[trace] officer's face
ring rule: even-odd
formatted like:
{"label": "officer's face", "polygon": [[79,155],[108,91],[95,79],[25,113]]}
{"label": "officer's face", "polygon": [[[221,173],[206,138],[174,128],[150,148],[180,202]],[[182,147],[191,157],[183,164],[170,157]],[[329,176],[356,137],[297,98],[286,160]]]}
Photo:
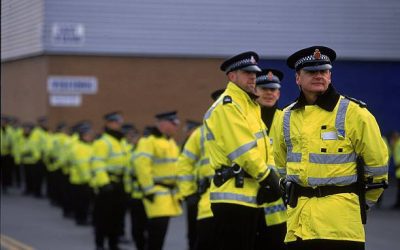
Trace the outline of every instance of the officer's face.
{"label": "officer's face", "polygon": [[328,88],[329,85],[331,81],[331,73],[329,70],[311,71],[306,71],[301,69],[300,71],[296,73],[296,82],[305,94],[319,94],[325,92]]}
{"label": "officer's face", "polygon": [[278,100],[280,96],[280,90],[277,88],[267,88],[257,87],[256,89],[256,93],[259,97],[258,99],[257,97],[257,101],[261,106],[268,107],[273,107],[276,103]]}
{"label": "officer's face", "polygon": [[246,92],[253,93],[255,92],[256,80],[256,73],[254,72],[249,72],[241,70],[238,70],[228,73],[229,80],[235,83]]}

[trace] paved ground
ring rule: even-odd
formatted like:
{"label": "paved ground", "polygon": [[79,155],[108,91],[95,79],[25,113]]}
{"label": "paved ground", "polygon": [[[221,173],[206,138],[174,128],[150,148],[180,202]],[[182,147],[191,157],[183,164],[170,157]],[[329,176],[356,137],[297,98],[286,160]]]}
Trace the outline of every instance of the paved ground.
{"label": "paved ground", "polygon": [[[23,250],[33,249],[38,250],[81,250],[94,249],[92,232],[92,228],[88,227],[78,227],[71,220],[62,218],[60,209],[50,206],[48,200],[42,199],[37,199],[20,195],[20,191],[16,189],[12,189],[8,194],[1,194],[1,241],[2,245],[1,250],[12,250],[16,249]],[[400,211],[391,210],[390,207],[393,204],[395,191],[393,185],[386,191],[381,208],[370,211],[366,228],[367,236],[367,250],[376,250],[397,249],[400,242],[399,234],[400,222]],[[186,250],[185,221],[183,216],[172,219],[167,236],[164,250]],[[126,249],[135,249],[132,243],[122,246]]]}

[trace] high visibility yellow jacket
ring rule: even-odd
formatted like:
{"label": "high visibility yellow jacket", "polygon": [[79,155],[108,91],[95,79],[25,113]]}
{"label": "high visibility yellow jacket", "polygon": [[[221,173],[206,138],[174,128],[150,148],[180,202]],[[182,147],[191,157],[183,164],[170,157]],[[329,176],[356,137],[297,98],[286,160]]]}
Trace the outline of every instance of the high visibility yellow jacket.
{"label": "high visibility yellow jacket", "polygon": [[146,198],[144,198],[144,205],[146,213],[149,218],[153,218],[165,216],[176,216],[182,213],[181,207],[179,203],[175,188],[169,188],[165,185],[172,187],[176,185],[177,173],[176,164],[179,153],[179,148],[174,140],[165,136],[158,132],[147,137],[141,138],[138,143],[136,151],[136,155],[133,162],[138,181],[145,196],[153,195],[153,202]]}
{"label": "high visibility yellow jacket", "polygon": [[[286,205],[285,207],[282,197],[276,201],[269,203],[264,203],[263,208],[265,214],[265,218],[267,226],[271,226],[276,225],[287,222],[287,216]],[[273,148],[275,147],[274,141],[278,139],[277,132],[277,128],[279,121],[283,116],[283,110],[276,109],[273,117],[271,127],[267,129],[269,130],[268,136],[270,137],[270,141]],[[274,163],[268,161],[268,165],[273,165]],[[273,159],[273,156],[269,156],[268,159]],[[274,170],[278,173],[278,169],[274,168]],[[275,152],[275,148],[273,151]]]}
{"label": "high visibility yellow jacket", "polygon": [[[178,184],[181,196],[185,197],[197,192],[197,181],[203,181],[207,178],[210,183],[214,175],[215,171],[211,168],[209,158],[206,154],[205,145],[205,130],[204,125],[195,129],[188,139],[183,150],[178,159]],[[198,206],[198,210],[197,219],[199,220],[211,217],[213,216],[211,209],[210,198],[210,189],[208,188],[205,193],[201,194]]]}
{"label": "high visibility yellow jacket", "polygon": [[259,182],[265,179],[270,174],[270,169],[267,165],[267,159],[272,149],[267,134],[265,125],[261,119],[260,108],[258,104],[245,92],[234,83],[229,82],[225,91],[211,107],[206,113],[204,117],[204,125],[206,129],[206,149],[209,156],[211,165],[213,169],[218,169],[224,166],[231,166],[235,163],[242,167],[252,178],[245,178],[243,188],[236,188],[234,177],[219,187],[216,187],[212,181],[210,198],[212,203],[229,203],[238,204],[251,207],[258,207],[256,200],[257,192],[259,188]]}
{"label": "high visibility yellow jacket", "polygon": [[61,167],[63,163],[61,159],[62,159],[62,155],[67,153],[69,149],[66,149],[68,143],[70,139],[70,136],[64,133],[57,132],[49,136],[49,140],[51,144],[47,155],[48,159],[48,162],[47,167],[50,172],[55,171],[61,168]]}
{"label": "high visibility yellow jacket", "polygon": [[129,164],[127,168],[126,169],[124,176],[124,186],[125,192],[131,195],[131,198],[136,199],[142,199],[143,197],[143,193],[138,182],[134,166],[134,161],[136,154],[135,145],[130,144],[126,141],[127,152],[128,152],[127,156],[127,160]]}
{"label": "high visibility yellow jacket", "polygon": [[17,165],[16,158],[17,153],[18,155],[19,147],[20,147],[19,142],[23,136],[23,129],[20,127],[15,127],[9,126],[8,129],[10,137],[11,147],[11,153],[14,158],[14,161]]}
{"label": "high visibility yellow jacket", "polygon": [[179,189],[179,193],[181,197],[186,197],[193,194],[197,192],[196,175],[196,171],[195,166],[201,156],[200,143],[200,127],[197,127],[192,133],[187,140],[181,153],[178,158],[177,167],[178,185]]}
{"label": "high visibility yellow jacket", "polygon": [[89,184],[92,177],[91,174],[91,167],[93,156],[93,144],[78,140],[73,144],[71,149],[69,152],[69,160],[68,160],[71,164],[69,175],[69,179],[70,183],[76,185],[85,184]]}
{"label": "high visibility yellow jacket", "polygon": [[[281,172],[286,172],[287,180],[295,182],[302,186],[310,187],[334,185],[339,186],[348,185],[357,182],[356,161],[356,156],[362,156],[365,162],[365,177],[371,177],[375,183],[387,179],[387,170],[388,154],[387,149],[382,139],[377,122],[368,110],[360,103],[341,96],[331,87],[318,99],[315,105],[306,105],[305,97],[301,94],[298,101],[287,107],[280,125],[279,138],[276,142],[275,162]],[[318,198],[299,197],[296,208],[288,207],[288,230],[285,240],[287,242],[295,241],[297,236],[304,240],[319,239],[346,240],[364,242],[366,238],[361,220],[358,195],[351,193],[341,193]],[[366,201],[369,206],[373,205],[384,190],[376,189],[366,192]]]}
{"label": "high visibility yellow jacket", "polygon": [[94,155],[92,164],[92,168],[93,178],[90,184],[94,187],[101,187],[106,185],[112,182],[123,182],[123,175],[125,172],[128,165],[126,147],[123,145],[122,140],[119,140],[112,136],[107,133],[103,133],[101,137],[95,141],[93,145],[94,151]]}
{"label": "high visibility yellow jacket", "polygon": [[11,136],[9,130],[9,125],[5,125],[7,126],[2,127],[4,126],[1,127],[1,156],[5,156],[11,154]]}
{"label": "high visibility yellow jacket", "polygon": [[397,139],[397,140],[394,145],[393,152],[393,156],[394,162],[396,169],[396,170],[395,174],[397,179],[400,179],[400,139]]}
{"label": "high visibility yellow jacket", "polygon": [[41,153],[39,143],[40,143],[35,136],[31,133],[29,135],[18,137],[18,141],[16,142],[15,155],[15,160],[16,164],[30,164],[28,165],[36,164],[41,158]]}
{"label": "high visibility yellow jacket", "polygon": [[47,161],[47,156],[49,149],[51,145],[51,141],[50,139],[49,132],[38,126],[36,126],[32,131],[32,136],[34,139],[34,140],[38,142],[38,146],[41,154],[41,160],[42,160],[47,164],[46,159]]}

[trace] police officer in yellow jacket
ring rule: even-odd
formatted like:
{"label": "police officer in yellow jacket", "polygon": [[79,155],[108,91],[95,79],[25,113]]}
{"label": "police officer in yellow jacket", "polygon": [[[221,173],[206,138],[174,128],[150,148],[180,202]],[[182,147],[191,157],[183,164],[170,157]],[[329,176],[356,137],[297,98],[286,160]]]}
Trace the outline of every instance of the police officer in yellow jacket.
{"label": "police officer in yellow jacket", "polygon": [[157,125],[150,136],[141,138],[138,143],[136,151],[136,155],[133,163],[139,184],[144,194],[144,205],[148,220],[148,240],[146,249],[151,250],[158,250],[162,249],[170,217],[180,215],[182,211],[176,193],[176,162],[179,155],[179,148],[172,137],[177,131],[179,127],[179,122],[176,111],[172,111],[156,115]]}
{"label": "police officer in yellow jacket", "polygon": [[[267,132],[272,144],[277,137],[276,130],[277,132],[276,125],[282,117],[283,113],[277,106],[280,95],[281,82],[283,78],[283,73],[278,70],[266,68],[267,69],[262,69],[262,72],[257,73],[256,86],[256,93],[258,96],[257,101],[261,107],[261,116],[267,128]],[[273,202],[264,204],[263,210],[265,214],[265,220],[260,220],[256,244],[256,249],[271,249],[278,250],[287,249],[284,240],[286,233],[286,223],[287,217],[286,212],[286,208],[281,197],[279,199]]]}
{"label": "police officer in yellow jacket", "polygon": [[382,193],[387,176],[388,151],[382,139],[378,125],[374,117],[366,108],[366,103],[338,94],[331,83],[331,73],[332,63],[336,57],[335,51],[327,47],[321,46],[313,46],[299,51],[293,54],[286,60],[289,67],[296,70],[296,82],[301,91],[297,100],[286,108],[280,124],[275,156],[276,166],[286,173],[286,180],[282,183],[286,190],[288,205],[288,211],[287,234],[285,240],[289,249],[344,249],[348,250],[365,248],[365,237],[364,228],[362,224],[365,219],[365,208],[371,207],[377,200]]}
{"label": "police officer in yellow jacket", "polygon": [[257,64],[259,57],[255,52],[245,52],[226,60],[221,66],[221,70],[225,72],[229,80],[225,91],[209,109],[204,116],[204,125],[206,129],[206,149],[209,156],[212,168],[216,171],[210,190],[211,208],[215,219],[216,231],[216,244],[215,249],[253,249],[254,245],[258,220],[262,219],[259,207],[260,204],[277,200],[280,196],[278,181],[278,176],[272,168],[268,167],[267,162],[272,155],[272,150],[265,126],[261,119],[259,106],[255,99],[256,72],[261,71]]}
{"label": "police officer in yellow jacket", "polygon": [[103,249],[104,245],[104,240],[108,238],[108,244],[110,249],[119,249],[118,244],[118,237],[120,233],[121,225],[124,219],[125,193],[123,183],[123,175],[128,165],[127,153],[122,143],[123,135],[121,131],[121,127],[123,123],[123,118],[121,112],[112,112],[104,116],[105,122],[105,130],[101,137],[95,141],[93,145],[94,155],[92,166],[93,177],[91,183],[98,191],[95,197],[94,215],[95,237],[95,241],[97,249]]}
{"label": "police officer in yellow jacket", "polygon": [[16,142],[15,150],[14,155],[16,164],[22,164],[25,178],[25,189],[24,194],[28,195],[35,194],[37,186],[35,182],[37,173],[37,169],[36,169],[38,161],[40,161],[41,157],[41,153],[39,143],[33,135],[34,124],[30,122],[26,122],[22,124],[23,131],[23,135],[19,137]]}
{"label": "police officer in yellow jacket", "polygon": [[395,209],[400,209],[400,136],[398,132],[396,131],[397,132],[393,132],[390,139],[390,143],[392,148],[392,152],[393,160],[395,168],[395,175],[397,183],[397,192],[396,199],[395,203],[393,207]]}
{"label": "police officer in yellow jacket", "polygon": [[[187,220],[187,234],[189,246],[188,250],[193,250],[195,245],[196,237],[196,229],[197,207],[199,199],[197,191],[197,181],[196,174],[194,166],[200,157],[200,150],[198,150],[200,141],[196,141],[190,140],[193,134],[198,128],[202,123],[197,121],[191,120],[187,120],[184,128],[186,135],[185,141],[182,146],[182,152],[179,157],[177,165],[178,173],[178,184],[183,182],[186,185],[179,185],[179,191],[182,188],[186,189],[182,194],[186,204]],[[190,169],[193,171],[186,172],[182,175],[179,175],[179,171],[186,168],[186,169]]]}
{"label": "police officer in yellow jacket", "polygon": [[75,129],[79,136],[79,140],[73,144],[71,149],[69,152],[69,160],[71,164],[69,179],[71,186],[71,194],[73,202],[74,219],[77,225],[84,226],[89,224],[89,210],[92,200],[92,189],[89,184],[92,177],[91,174],[91,165],[93,157],[93,149],[92,142],[94,138],[94,132],[89,122],[81,122]]}

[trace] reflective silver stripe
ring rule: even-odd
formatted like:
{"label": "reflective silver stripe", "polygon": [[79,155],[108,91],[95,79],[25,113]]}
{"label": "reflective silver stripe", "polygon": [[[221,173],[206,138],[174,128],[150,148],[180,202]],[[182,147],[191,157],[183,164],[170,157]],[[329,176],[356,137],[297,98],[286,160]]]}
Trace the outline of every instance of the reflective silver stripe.
{"label": "reflective silver stripe", "polygon": [[188,150],[184,149],[182,153],[183,154],[190,158],[191,159],[195,161],[197,161],[197,159],[198,157],[193,153]]}
{"label": "reflective silver stripe", "polygon": [[109,170],[113,171],[116,170],[120,170],[124,169],[124,166],[107,166],[106,169]]}
{"label": "reflective silver stripe", "polygon": [[205,137],[204,135],[205,131],[204,126],[201,126],[200,131],[200,153],[203,157],[205,153],[205,150],[204,145],[205,143]]}
{"label": "reflective silver stripe", "polygon": [[300,153],[287,152],[287,162],[301,162],[301,160],[302,154]]}
{"label": "reflective silver stripe", "polygon": [[94,157],[93,156],[92,161],[103,161],[107,158],[99,157]]}
{"label": "reflective silver stripe", "polygon": [[308,180],[308,184],[311,186],[315,186],[334,185],[348,185],[356,182],[357,180],[357,176],[356,174],[354,175],[338,177],[334,177],[318,178],[309,177]]}
{"label": "reflective silver stripe", "polygon": [[178,179],[180,181],[193,181],[195,180],[195,176],[193,175],[187,175],[183,176],[179,176]]}
{"label": "reflective silver stripe", "polygon": [[253,148],[257,146],[257,142],[255,141],[253,141],[241,146],[229,154],[228,155],[227,157],[232,161],[239,157]]}
{"label": "reflective silver stripe", "polygon": [[270,207],[265,207],[264,209],[265,215],[269,215],[277,212],[286,211],[286,208],[284,204],[277,204],[279,205],[275,205]]}
{"label": "reflective silver stripe", "polygon": [[177,161],[177,158],[155,158],[154,160],[153,158],[153,163],[156,164],[172,163],[173,163]]}
{"label": "reflective silver stripe", "polygon": [[200,159],[199,166],[202,166],[210,163],[210,162],[209,158],[206,158],[201,160]]}
{"label": "reflective silver stripe", "polygon": [[347,110],[350,100],[349,100],[346,98],[341,98],[338,109],[335,122],[335,126],[339,134],[343,137],[345,137],[345,119]]}
{"label": "reflective silver stripe", "polygon": [[354,153],[344,154],[320,154],[310,153],[309,156],[309,161],[310,163],[327,164],[341,164],[345,163],[356,162],[357,155],[353,152]]}
{"label": "reflective silver stripe", "polygon": [[380,166],[374,167],[368,166],[364,166],[365,172],[368,175],[373,176],[377,176],[384,175],[388,173],[388,166],[386,165],[384,166]]}
{"label": "reflective silver stripe", "polygon": [[293,147],[290,136],[290,120],[291,112],[290,108],[295,104],[293,103],[284,113],[284,119],[283,126],[284,138],[287,148],[287,162],[301,162],[301,157],[302,157],[301,153],[292,153]]}
{"label": "reflective silver stripe", "polygon": [[111,158],[122,156],[126,154],[123,152],[117,153],[111,152],[110,158]]}
{"label": "reflective silver stripe", "polygon": [[264,138],[267,134],[267,130],[262,130],[264,131],[260,131],[255,134],[254,134],[257,139],[259,139]]}
{"label": "reflective silver stripe", "polygon": [[214,192],[210,194],[210,200],[228,200],[239,201],[248,203],[253,204],[257,204],[256,199],[256,197],[252,196],[247,196],[239,194],[231,193],[219,193]]}
{"label": "reflective silver stripe", "polygon": [[134,158],[143,157],[144,157],[148,158],[153,159],[154,156],[152,154],[141,152],[142,153],[135,154]]}
{"label": "reflective silver stripe", "polygon": [[157,191],[153,193],[156,195],[169,195],[172,193],[169,191]]}
{"label": "reflective silver stripe", "polygon": [[219,103],[221,103],[223,99],[221,99],[219,100],[212,105],[205,114],[203,119],[206,120],[211,116],[211,114],[216,107],[217,107]]}
{"label": "reflective silver stripe", "polygon": [[154,185],[150,185],[152,186],[147,186],[142,188],[143,192],[146,192],[154,188]]}
{"label": "reflective silver stripe", "polygon": [[99,172],[105,171],[107,168],[105,167],[101,167],[103,168],[97,168],[90,171],[94,174],[95,174]]}
{"label": "reflective silver stripe", "polygon": [[177,176],[175,175],[171,176],[167,176],[155,177],[152,179],[156,182],[167,180],[176,180],[177,178]]}
{"label": "reflective silver stripe", "polygon": [[298,184],[302,183],[300,181],[299,175],[287,175],[286,178],[286,180],[297,183]]}
{"label": "reflective silver stripe", "polygon": [[286,176],[287,172],[286,173],[286,168],[277,168],[278,171],[281,176]]}

